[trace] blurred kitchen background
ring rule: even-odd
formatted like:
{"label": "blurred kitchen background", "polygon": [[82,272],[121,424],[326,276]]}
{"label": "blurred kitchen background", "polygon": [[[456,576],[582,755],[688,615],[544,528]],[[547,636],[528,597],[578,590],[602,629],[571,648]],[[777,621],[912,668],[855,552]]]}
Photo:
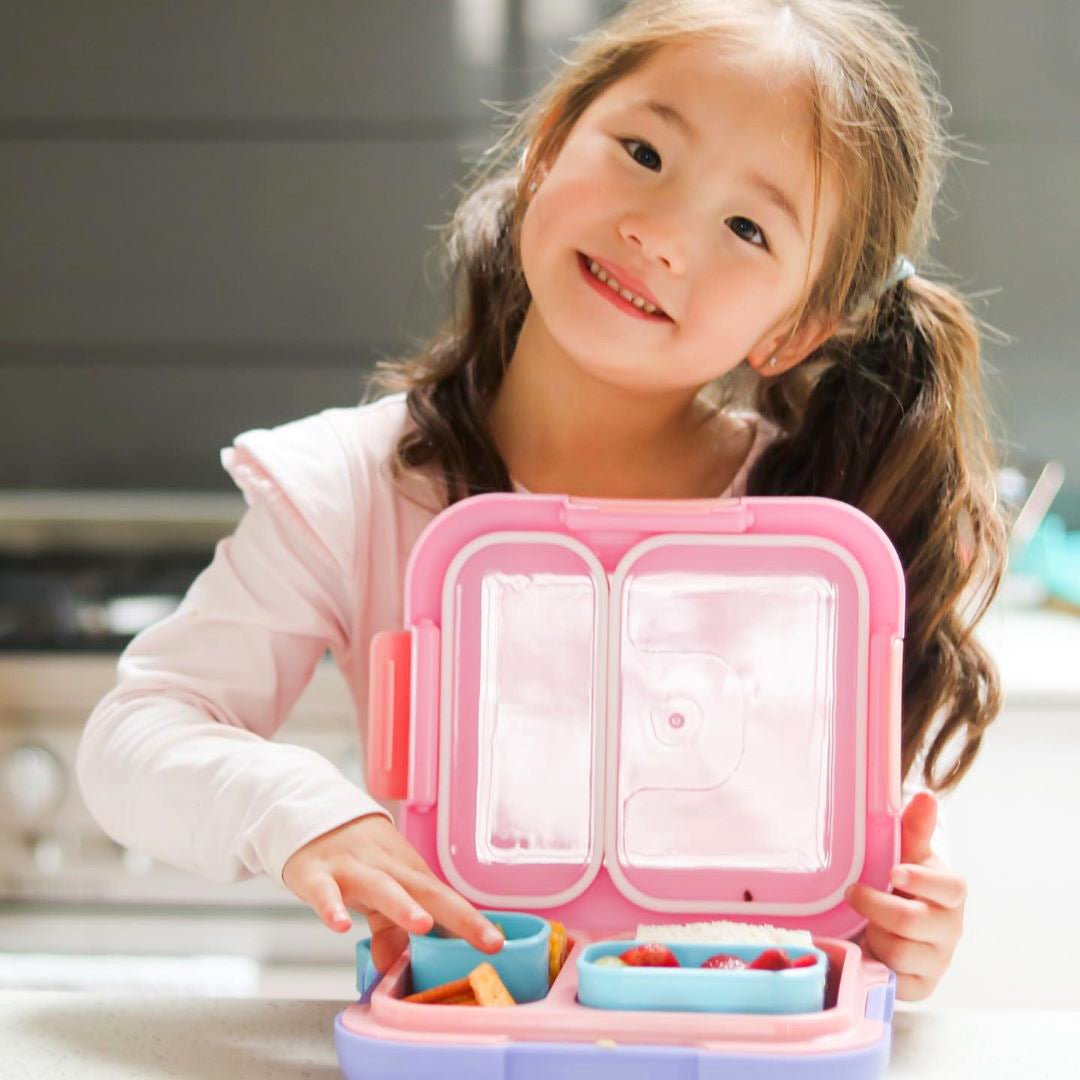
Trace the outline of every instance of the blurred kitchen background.
{"label": "blurred kitchen background", "polygon": [[[264,880],[214,887],[112,844],[89,820],[73,783],[74,747],[89,708],[111,686],[117,653],[139,628],[169,612],[243,509],[217,458],[235,434],[358,400],[376,357],[403,353],[435,327],[443,297],[434,242],[467,173],[511,108],[542,82],[576,36],[622,5],[613,0],[64,0],[2,0],[0,25],[0,985],[335,998],[353,997],[352,940],[329,933],[281,887]],[[966,940],[931,1006],[1080,1007],[1079,987],[1054,938],[1033,942],[1029,914],[1073,906],[1080,874],[1058,839],[1077,814],[1075,777],[1080,771],[1080,458],[1076,251],[1080,248],[1080,6],[1069,0],[908,0],[896,6],[927,40],[965,157],[952,171],[935,254],[964,291],[979,294],[978,314],[1013,340],[987,340],[988,384],[1005,461],[999,490],[1017,517],[1012,574],[981,635],[1003,670],[1008,702],[972,774],[945,806],[950,857],[971,881]],[[282,736],[318,749],[356,776],[361,767],[344,690],[331,666],[321,668]]]}

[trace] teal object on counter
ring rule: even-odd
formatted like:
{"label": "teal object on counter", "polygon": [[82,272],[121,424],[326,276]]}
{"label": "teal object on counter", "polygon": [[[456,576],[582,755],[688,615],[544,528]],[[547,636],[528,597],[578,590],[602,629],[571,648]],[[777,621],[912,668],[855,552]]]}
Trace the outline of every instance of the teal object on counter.
{"label": "teal object on counter", "polygon": [[1064,520],[1058,515],[1048,514],[1024,549],[1013,553],[1009,567],[1010,573],[1030,575],[1039,579],[1051,595],[1080,606],[1080,532],[1067,532]]}

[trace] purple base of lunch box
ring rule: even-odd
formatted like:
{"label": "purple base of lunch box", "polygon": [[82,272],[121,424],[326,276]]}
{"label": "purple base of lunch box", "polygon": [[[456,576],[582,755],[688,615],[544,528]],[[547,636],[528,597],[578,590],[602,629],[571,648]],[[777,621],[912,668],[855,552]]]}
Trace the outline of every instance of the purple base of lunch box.
{"label": "purple base of lunch box", "polygon": [[434,1042],[410,1042],[367,1038],[349,1031],[342,1022],[343,1011],[335,1019],[335,1041],[339,1062],[346,1080],[512,1080],[661,1080],[771,1080],[797,1078],[811,1080],[878,1080],[886,1075],[891,1039],[891,1023],[895,993],[895,979],[892,975],[887,986],[875,987],[867,997],[866,1018],[881,1020],[883,1034],[878,1041],[858,1049],[839,1053],[814,1053],[812,1047],[794,1048],[783,1054],[762,1055],[728,1054],[679,1047],[512,1042],[496,1046],[450,1046]]}

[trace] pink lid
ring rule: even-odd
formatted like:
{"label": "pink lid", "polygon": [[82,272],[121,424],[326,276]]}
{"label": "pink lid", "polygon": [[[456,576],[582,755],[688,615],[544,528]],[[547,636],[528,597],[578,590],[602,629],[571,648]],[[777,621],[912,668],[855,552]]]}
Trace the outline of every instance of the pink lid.
{"label": "pink lid", "polygon": [[[626,932],[639,923],[726,918],[805,928],[820,936],[847,936],[861,921],[841,898],[856,879],[884,888],[898,849],[900,672],[904,590],[902,568],[887,538],[869,518],[843,503],[815,498],[757,498],[668,502],[581,500],[557,496],[498,494],[464,500],[434,519],[414,548],[407,576],[405,614],[411,657],[407,784],[399,824],[435,871],[479,907],[540,911],[592,932]],[[376,737],[382,762],[391,767],[389,743],[401,750],[402,702],[398,701],[396,738]],[[373,728],[394,715],[381,697]],[[387,680],[374,671],[372,680],[386,695]]]}

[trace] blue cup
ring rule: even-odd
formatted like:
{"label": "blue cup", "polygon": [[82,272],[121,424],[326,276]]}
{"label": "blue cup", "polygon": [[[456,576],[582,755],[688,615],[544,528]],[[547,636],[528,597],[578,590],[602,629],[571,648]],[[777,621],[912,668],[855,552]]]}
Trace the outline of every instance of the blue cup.
{"label": "blue cup", "polygon": [[511,912],[483,911],[484,916],[502,927],[506,939],[499,953],[486,954],[459,938],[437,936],[433,931],[425,935],[410,934],[410,955],[413,992],[421,992],[464,977],[481,963],[490,961],[516,1003],[522,1004],[543,999],[548,991],[550,922],[535,915]]}

